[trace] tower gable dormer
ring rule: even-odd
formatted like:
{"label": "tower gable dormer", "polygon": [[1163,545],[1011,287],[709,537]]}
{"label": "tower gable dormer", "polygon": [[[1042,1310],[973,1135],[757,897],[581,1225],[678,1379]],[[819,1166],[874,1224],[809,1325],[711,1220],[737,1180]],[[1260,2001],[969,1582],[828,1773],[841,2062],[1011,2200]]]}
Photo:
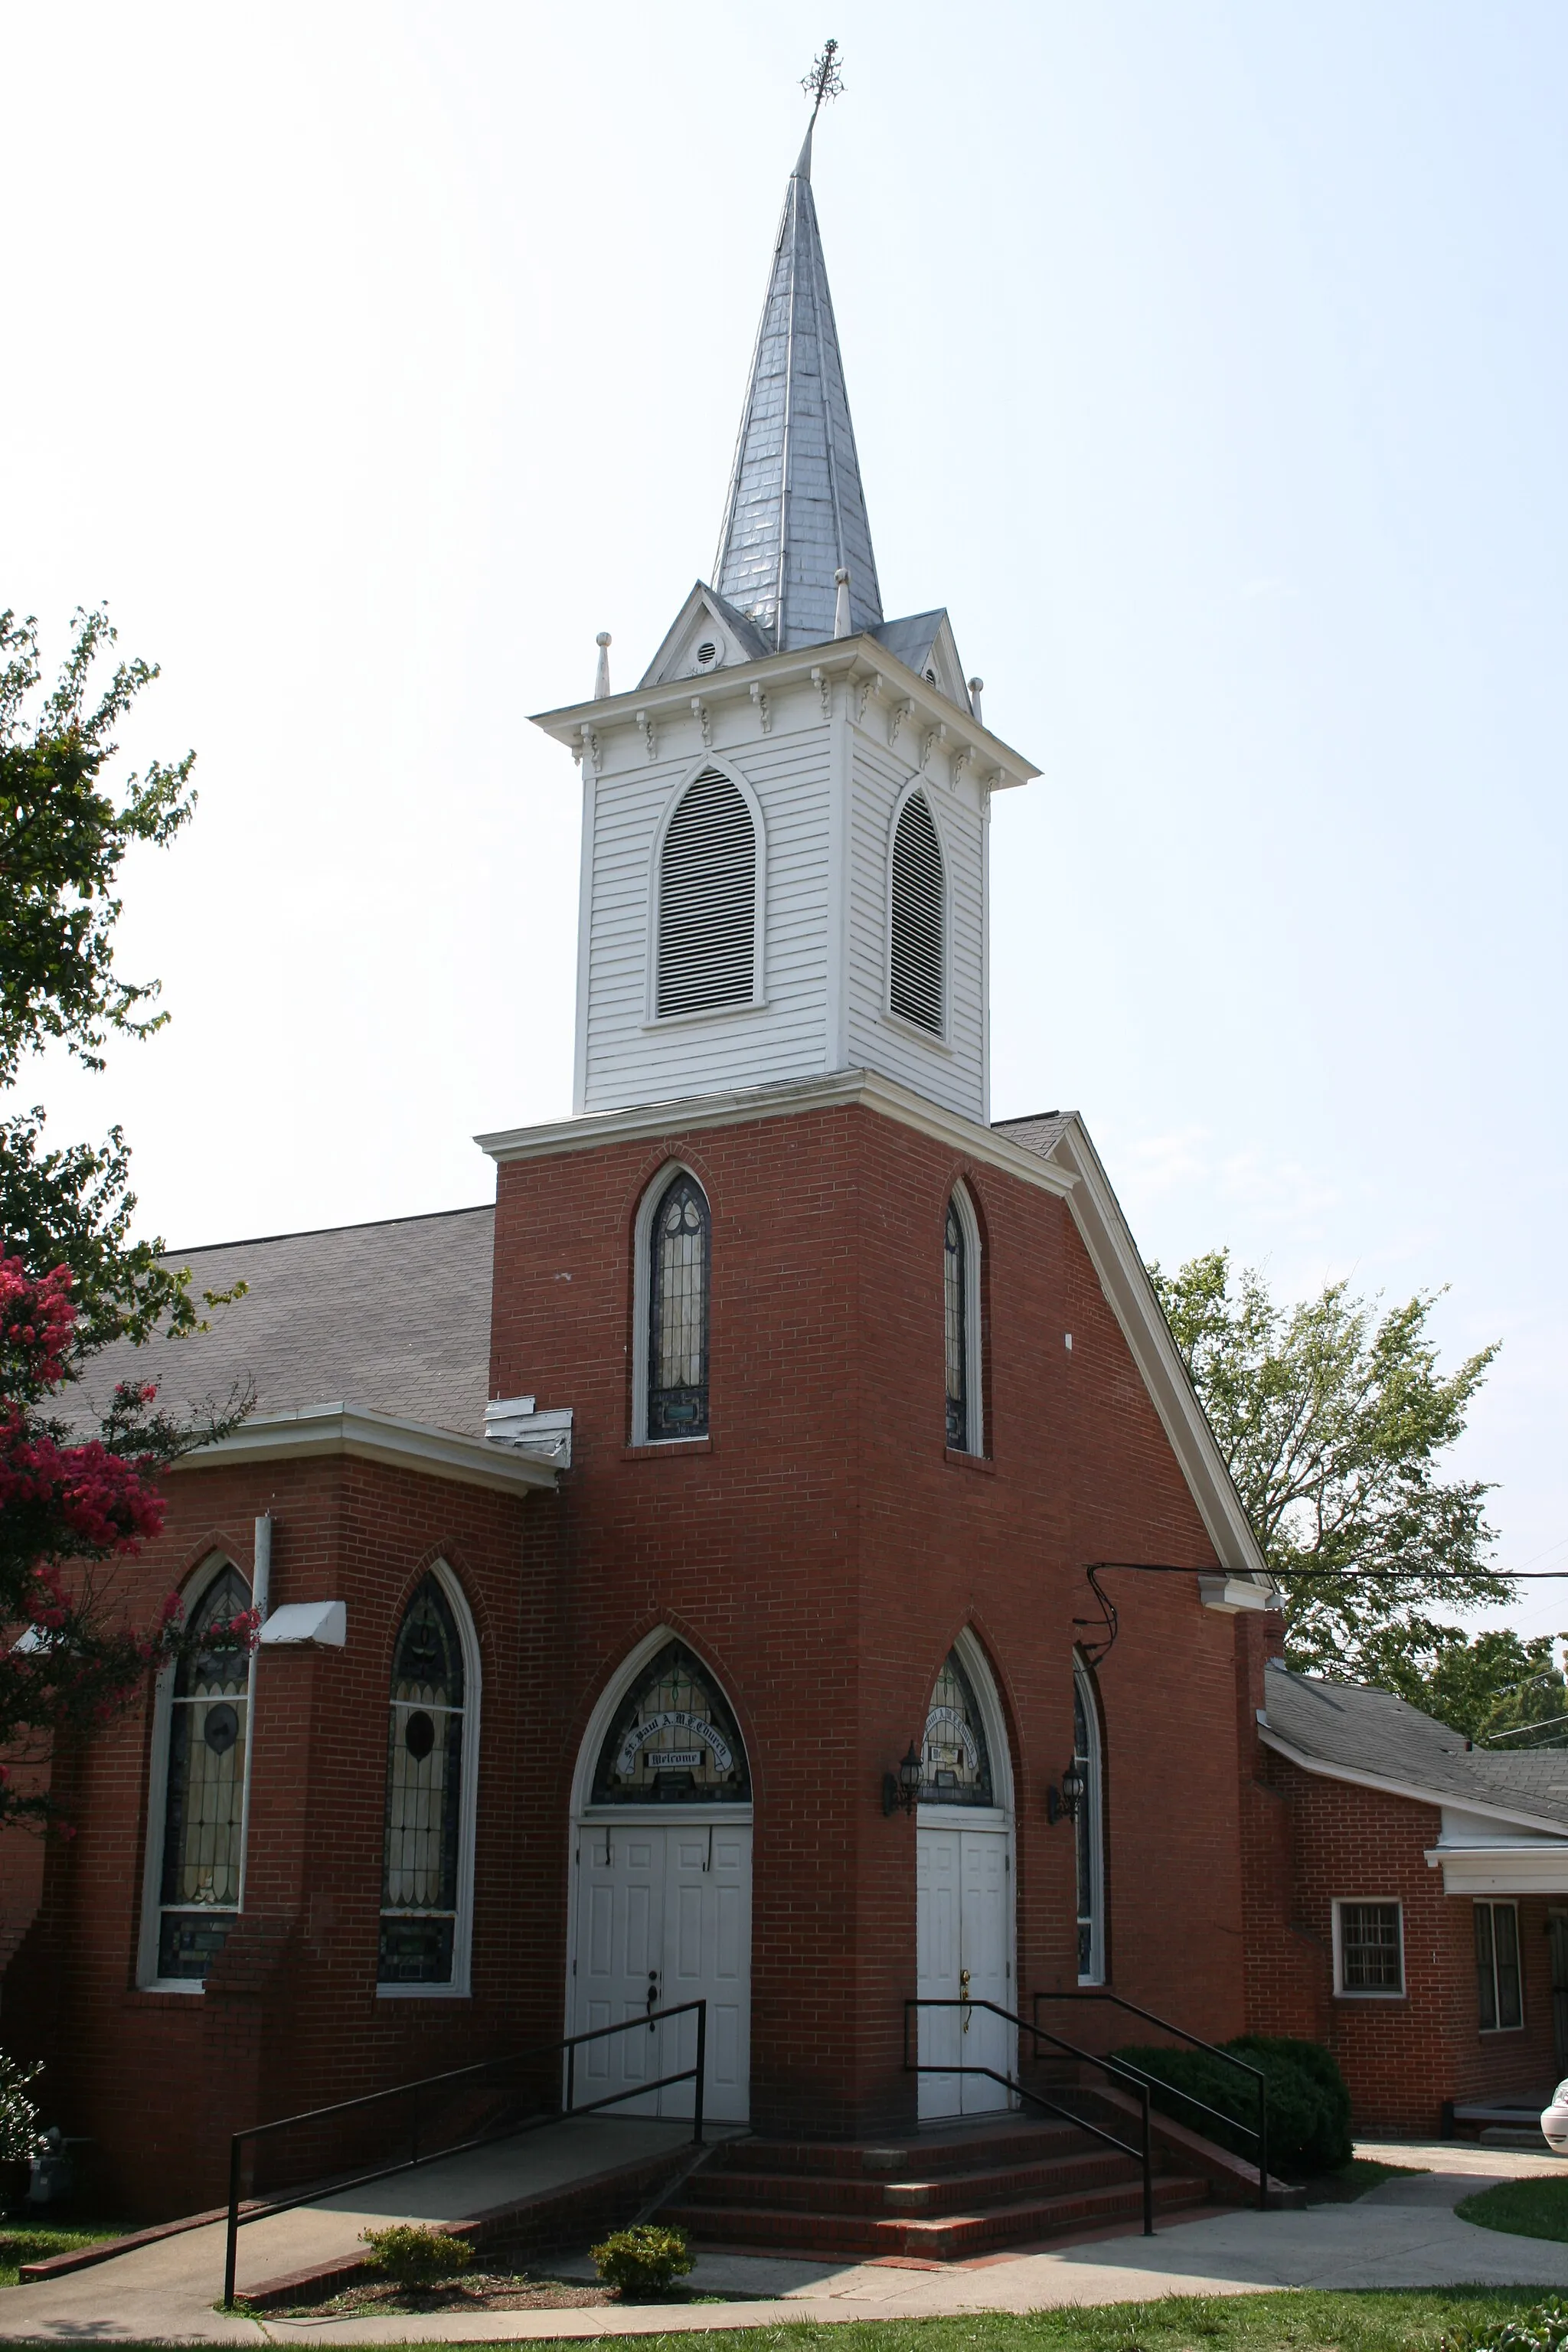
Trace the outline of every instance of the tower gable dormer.
{"label": "tower gable dormer", "polygon": [[762,629],[706,583],[696,583],[640,682],[643,688],[663,685],[680,678],[699,677],[766,656],[773,649]]}

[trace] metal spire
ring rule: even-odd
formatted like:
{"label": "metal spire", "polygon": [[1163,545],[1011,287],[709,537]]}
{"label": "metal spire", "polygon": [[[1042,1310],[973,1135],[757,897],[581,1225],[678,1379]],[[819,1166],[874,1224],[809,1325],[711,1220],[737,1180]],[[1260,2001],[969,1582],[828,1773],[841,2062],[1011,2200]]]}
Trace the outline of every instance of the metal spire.
{"label": "metal spire", "polygon": [[833,638],[838,615],[837,572],[847,569],[851,627],[857,632],[882,621],[879,584],[810,179],[813,131],[823,101],[841,89],[837,42],[829,41],[802,86],[815,102],[805,140],[788,184],[743,410],[713,576],[718,591],[761,625],[779,651]]}

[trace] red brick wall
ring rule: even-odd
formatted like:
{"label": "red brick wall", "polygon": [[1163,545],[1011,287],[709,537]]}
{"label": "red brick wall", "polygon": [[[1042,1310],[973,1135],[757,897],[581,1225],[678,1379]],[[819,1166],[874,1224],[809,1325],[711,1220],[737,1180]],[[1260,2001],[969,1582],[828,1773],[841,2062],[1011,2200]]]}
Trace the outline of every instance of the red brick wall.
{"label": "red brick wall", "polygon": [[[1436,2134],[1444,2101],[1548,2093],[1556,2075],[1545,1899],[1525,1898],[1519,1905],[1526,2021],[1521,2030],[1483,2034],[1479,2030],[1471,1900],[1445,1894],[1441,1868],[1428,1868],[1424,1855],[1440,1838],[1441,1810],[1298,1769],[1278,1755],[1263,1749],[1265,1783],[1283,1818],[1290,1861],[1289,1932],[1307,1942],[1316,1960],[1304,1998],[1295,1979],[1268,1961],[1255,1971],[1250,2021],[1254,2031],[1302,2033],[1327,2041],[1346,2076],[1358,2128],[1374,2132]],[[1398,1899],[1403,1906],[1406,1993],[1400,1999],[1341,1998],[1332,1990],[1332,1903],[1336,1900]]]}
{"label": "red brick wall", "polygon": [[[913,1824],[881,1815],[881,1778],[920,1730],[933,1676],[960,1627],[972,1622],[992,1659],[1011,1723],[1018,1815],[1019,1990],[1073,1984],[1075,1905],[1071,1832],[1046,1824],[1045,1792],[1072,1753],[1070,1648],[1100,1627],[1082,1565],[1102,1558],[1213,1564],[1205,1531],[1064,1203],[877,1115],[839,1109],[502,1165],[498,1198],[492,1391],[575,1407],[575,1464],[563,1505],[566,1561],[554,1633],[565,1707],[557,1765],[519,1769],[519,1804],[541,1829],[529,1899],[543,1918],[565,1878],[570,1777],[590,1707],[638,1635],[663,1621],[687,1635],[721,1675],[748,1738],[755,1786],[752,2112],[763,2128],[877,2128],[910,2113],[913,2082],[900,2071],[902,1999],[915,1985]],[[1118,1986],[1212,2032],[1237,2031],[1243,2016],[1233,1630],[1199,1603],[1195,1579],[1121,1577],[1121,1635],[1102,1669],[1110,1794],[1110,1951]],[[632,1225],[644,1188],[671,1158],[694,1168],[713,1208],[711,1444],[680,1453],[629,1454]],[[942,1237],[948,1192],[964,1175],[987,1240],[989,1465],[948,1458],[943,1444]]]}

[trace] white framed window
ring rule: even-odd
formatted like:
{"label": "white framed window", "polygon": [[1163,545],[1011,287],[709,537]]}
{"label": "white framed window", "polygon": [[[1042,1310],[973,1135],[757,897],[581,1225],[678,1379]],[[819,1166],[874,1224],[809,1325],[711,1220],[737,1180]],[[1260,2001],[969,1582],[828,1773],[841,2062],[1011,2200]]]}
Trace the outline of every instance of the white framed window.
{"label": "white framed window", "polygon": [[[151,1781],[138,1981],[143,1989],[200,1992],[243,1903],[256,1658],[247,1651],[218,1647],[184,1655],[160,1675],[155,1691]],[[224,1628],[251,1609],[250,1584],[232,1561],[219,1556],[202,1564],[184,1595],[186,1623],[197,1633]]]}
{"label": "white framed window", "polygon": [[939,832],[931,803],[923,789],[912,785],[896,813],[889,857],[887,922],[888,955],[887,1003],[889,1013],[941,1041],[947,1029],[947,873]]}
{"label": "white framed window", "polygon": [[765,899],[765,841],[761,807],[748,782],[726,763],[708,759],[671,796],[654,844],[650,888],[648,1021],[658,1024],[748,1009],[763,1002],[763,950]]}
{"label": "white framed window", "polygon": [[1479,2023],[1481,2032],[1514,2031],[1523,2026],[1522,1976],[1517,1904],[1513,1901],[1476,1901],[1473,1906]]}
{"label": "white framed window", "polygon": [[1336,1899],[1331,1906],[1335,1995],[1344,1998],[1400,1998],[1405,1992],[1402,1905],[1397,1899]]}
{"label": "white framed window", "polygon": [[946,1445],[950,1450],[979,1455],[984,1452],[984,1420],[983,1385],[982,1272],[980,1227],[967,1188],[960,1181],[949,1198],[944,1227],[943,1312],[946,1397]]}
{"label": "white framed window", "polygon": [[382,1997],[464,1996],[469,1992],[480,1666],[472,1619],[460,1586],[447,1564],[438,1560],[422,1579],[405,1611],[394,1648],[391,1680],[377,1990]]}
{"label": "white framed window", "polygon": [[709,1372],[711,1278],[711,1213],[704,1188],[690,1169],[673,1162],[662,1170],[645,1192],[634,1227],[634,1277],[632,1444],[677,1443],[707,1437],[710,1430]]}
{"label": "white framed window", "polygon": [[1103,1744],[1097,1690],[1086,1661],[1074,1656],[1074,1762],[1083,1780],[1083,1794],[1074,1825],[1077,1853],[1078,1915],[1078,1980],[1081,1985],[1103,1984],[1106,1974],[1105,1897],[1105,1825],[1103,1783]]}

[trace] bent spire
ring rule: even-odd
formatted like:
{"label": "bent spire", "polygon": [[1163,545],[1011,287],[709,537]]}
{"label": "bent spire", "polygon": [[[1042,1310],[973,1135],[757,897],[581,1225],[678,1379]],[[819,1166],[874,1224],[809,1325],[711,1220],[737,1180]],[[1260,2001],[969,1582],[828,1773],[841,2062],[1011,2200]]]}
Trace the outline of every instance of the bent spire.
{"label": "bent spire", "polygon": [[736,447],[713,579],[718,591],[761,627],[776,651],[827,641],[835,635],[837,572],[848,570],[851,627],[855,633],[879,625],[882,616],[877,572],[810,178],[815,112],[788,184]]}

